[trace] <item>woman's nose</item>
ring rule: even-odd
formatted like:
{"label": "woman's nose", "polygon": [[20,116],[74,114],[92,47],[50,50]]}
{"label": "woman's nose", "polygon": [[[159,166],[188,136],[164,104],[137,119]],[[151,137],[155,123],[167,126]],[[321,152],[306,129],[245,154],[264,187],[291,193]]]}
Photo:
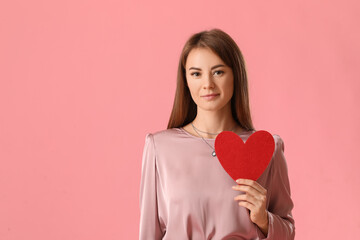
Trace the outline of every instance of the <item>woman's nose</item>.
{"label": "woman's nose", "polygon": [[214,86],[213,77],[211,74],[204,74],[204,82],[203,86],[206,88],[212,87]]}

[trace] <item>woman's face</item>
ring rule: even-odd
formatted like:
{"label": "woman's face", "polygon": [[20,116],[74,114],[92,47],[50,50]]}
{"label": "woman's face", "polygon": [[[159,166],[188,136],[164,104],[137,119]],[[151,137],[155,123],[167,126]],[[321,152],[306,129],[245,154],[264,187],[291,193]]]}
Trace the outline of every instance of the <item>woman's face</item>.
{"label": "woman's face", "polygon": [[[187,59],[185,69],[186,67],[186,79],[193,100],[200,109],[212,111],[222,109],[226,104],[231,104],[230,100],[233,94],[233,74],[232,69],[223,62],[222,59],[209,48],[195,48],[190,51]],[[205,96],[209,94],[215,94],[215,96],[209,97]]]}

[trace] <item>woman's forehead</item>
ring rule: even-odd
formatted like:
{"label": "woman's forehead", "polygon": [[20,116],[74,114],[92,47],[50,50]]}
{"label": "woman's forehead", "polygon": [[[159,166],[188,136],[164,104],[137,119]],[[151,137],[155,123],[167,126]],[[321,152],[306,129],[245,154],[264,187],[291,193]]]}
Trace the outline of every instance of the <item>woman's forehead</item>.
{"label": "woman's forehead", "polygon": [[190,67],[201,68],[210,67],[221,64],[225,66],[227,65],[223,62],[223,61],[215,52],[208,48],[193,48],[189,53],[186,63],[186,67],[187,71]]}

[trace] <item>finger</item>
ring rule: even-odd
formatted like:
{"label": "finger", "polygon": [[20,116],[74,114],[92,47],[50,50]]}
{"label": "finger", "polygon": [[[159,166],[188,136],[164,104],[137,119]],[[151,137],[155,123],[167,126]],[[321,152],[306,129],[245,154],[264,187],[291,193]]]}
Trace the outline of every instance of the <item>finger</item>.
{"label": "finger", "polygon": [[251,195],[247,194],[242,194],[240,195],[236,195],[238,196],[234,197],[234,200],[241,201],[246,201],[256,206],[261,206],[261,204],[260,200]]}
{"label": "finger", "polygon": [[236,182],[241,185],[246,185],[251,186],[261,193],[264,194],[266,194],[267,190],[263,187],[256,181],[249,179],[240,179],[242,178],[238,179],[237,178]]}
{"label": "finger", "polygon": [[259,194],[261,194],[261,193],[252,187],[247,185],[236,185],[238,186],[233,186],[231,187],[235,190],[242,191],[251,195],[255,196]]}
{"label": "finger", "polygon": [[244,185],[236,185],[238,186],[233,186],[233,189],[236,190],[244,192],[249,195],[250,195],[255,198],[261,201],[264,201],[266,198],[266,194],[263,194],[257,191],[257,190],[250,186]]}
{"label": "finger", "polygon": [[263,194],[266,194],[266,189],[263,187],[257,182],[253,180],[249,179],[238,179],[236,182],[241,185],[246,185],[251,186],[258,191]]}
{"label": "finger", "polygon": [[239,204],[237,205],[242,206],[250,210],[251,211],[253,211],[255,206],[249,202],[245,201],[241,201],[237,203]]}

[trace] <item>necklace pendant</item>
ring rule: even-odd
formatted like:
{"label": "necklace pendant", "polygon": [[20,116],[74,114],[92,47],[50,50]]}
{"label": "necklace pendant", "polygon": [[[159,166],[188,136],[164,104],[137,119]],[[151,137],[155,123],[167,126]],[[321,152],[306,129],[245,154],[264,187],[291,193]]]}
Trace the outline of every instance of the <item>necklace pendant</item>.
{"label": "necklace pendant", "polygon": [[215,157],[216,155],[215,149],[212,153],[212,156]]}

